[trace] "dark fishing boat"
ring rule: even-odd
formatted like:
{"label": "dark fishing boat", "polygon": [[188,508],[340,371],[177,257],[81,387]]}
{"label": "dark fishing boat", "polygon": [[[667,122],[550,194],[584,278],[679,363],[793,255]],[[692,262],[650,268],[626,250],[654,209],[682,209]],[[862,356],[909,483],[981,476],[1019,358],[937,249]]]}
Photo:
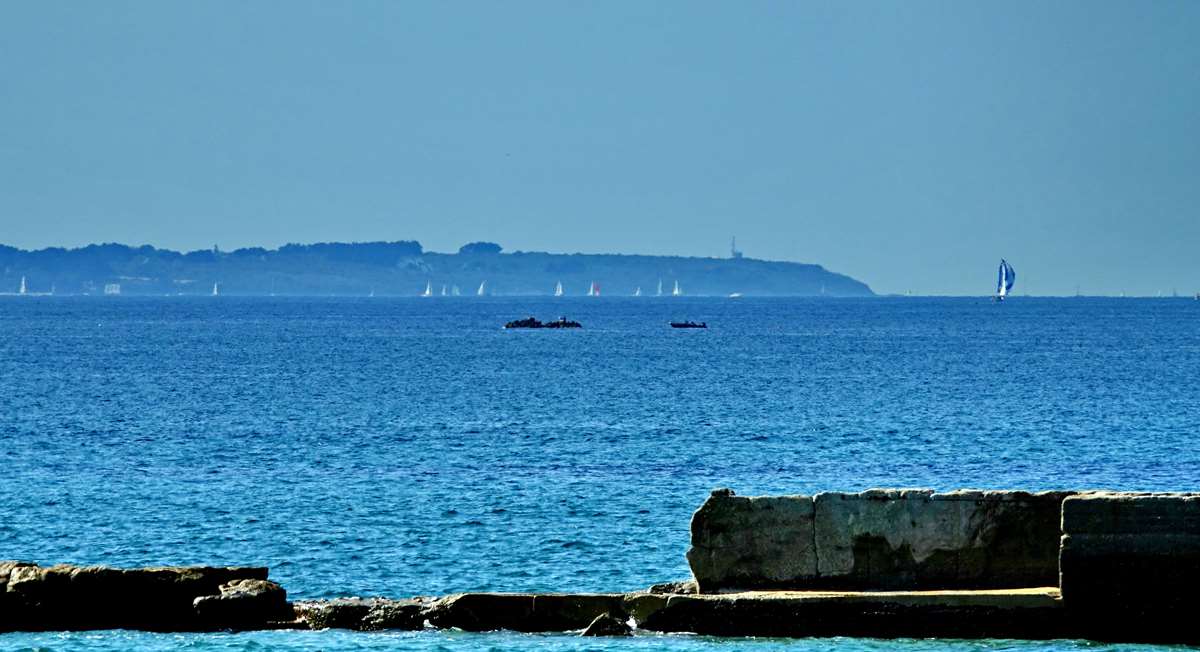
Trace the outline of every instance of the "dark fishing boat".
{"label": "dark fishing boat", "polygon": [[706,329],[707,326],[706,322],[697,323],[692,321],[678,322],[671,321],[669,325],[673,328],[682,329]]}
{"label": "dark fishing boat", "polygon": [[511,321],[505,324],[504,329],[549,329],[572,328],[582,328],[581,323],[561,317],[557,320],[546,322],[542,322],[533,317]]}

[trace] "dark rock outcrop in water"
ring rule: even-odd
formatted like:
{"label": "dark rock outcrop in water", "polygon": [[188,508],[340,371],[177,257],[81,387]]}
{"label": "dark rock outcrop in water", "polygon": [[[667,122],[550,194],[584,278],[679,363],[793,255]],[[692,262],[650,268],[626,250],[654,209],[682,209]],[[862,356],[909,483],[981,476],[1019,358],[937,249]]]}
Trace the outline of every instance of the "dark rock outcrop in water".
{"label": "dark rock outcrop in water", "polygon": [[560,282],[566,296],[582,296],[595,281],[607,296],[630,296],[640,287],[643,297],[656,294],[660,281],[669,295],[677,281],[686,295],[807,296],[872,296],[870,288],[855,279],[828,271],[818,265],[739,258],[705,258],[601,254],[503,253],[495,243],[471,243],[456,253],[428,253],[415,241],[398,242],[293,244],[270,250],[254,247],[227,252],[215,249],[184,253],[147,246],[133,247],[117,244],[92,245],[78,249],[49,248],[31,252],[0,245],[0,293],[16,293],[24,276],[30,293],[103,294],[107,285],[125,295],[212,295],[215,285],[220,295],[266,295],[417,296],[428,287],[433,294],[474,296],[484,282],[486,294],[522,296],[550,295]]}
{"label": "dark rock outcrop in water", "polygon": [[219,594],[199,596],[193,600],[193,608],[200,622],[217,626],[253,625],[264,622],[293,620],[294,615],[291,605],[287,602],[285,589],[272,581],[257,579],[239,579],[219,586]]}
{"label": "dark rock outcrop in water", "polygon": [[612,636],[632,636],[632,629],[627,622],[607,612],[595,618],[580,635],[589,637]]}
{"label": "dark rock outcrop in water", "polygon": [[565,329],[582,328],[582,324],[576,321],[568,320],[564,317],[548,322],[543,322],[532,317],[511,321],[505,324],[504,329]]}
{"label": "dark rock outcrop in water", "polygon": [[[268,571],[264,568],[167,567],[134,569],[121,569],[99,566],[82,567],[63,565],[45,567],[23,562],[0,562],[0,629],[65,630],[123,628],[170,631],[190,631],[246,625],[261,627],[270,619],[291,620],[282,588],[266,580]],[[251,586],[260,596],[233,595]],[[207,601],[209,597],[219,599],[220,608]],[[278,593],[270,593],[268,586]]]}

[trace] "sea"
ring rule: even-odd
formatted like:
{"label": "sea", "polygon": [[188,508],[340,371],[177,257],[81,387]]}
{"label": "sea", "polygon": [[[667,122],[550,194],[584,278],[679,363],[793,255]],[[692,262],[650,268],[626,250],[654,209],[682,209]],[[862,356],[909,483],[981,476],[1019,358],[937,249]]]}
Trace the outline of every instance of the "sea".
{"label": "sea", "polygon": [[[690,577],[686,561],[689,517],[714,488],[728,487],[744,496],[890,487],[1049,489],[1198,490],[1200,481],[1200,302],[1187,299],[1014,297],[1000,304],[985,298],[435,298],[125,297],[0,297],[0,558],[131,567],[162,564],[265,565],[293,598],[434,595],[465,591],[626,591]],[[732,639],[646,634],[616,641],[522,634],[297,632],[171,634],[107,632],[0,634],[0,650],[584,650],[1024,650],[1135,649],[1076,641],[1045,642],[839,639]],[[525,317],[578,319],[578,330],[503,330],[505,321]],[[706,321],[708,329],[672,330],[669,320]]]}

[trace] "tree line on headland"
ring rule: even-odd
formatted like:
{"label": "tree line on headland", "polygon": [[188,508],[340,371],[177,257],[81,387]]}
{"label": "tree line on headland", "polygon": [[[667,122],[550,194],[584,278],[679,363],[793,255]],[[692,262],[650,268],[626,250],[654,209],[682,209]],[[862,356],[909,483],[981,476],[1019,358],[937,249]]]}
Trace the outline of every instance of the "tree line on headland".
{"label": "tree line on headland", "polygon": [[496,243],[478,242],[465,245],[456,253],[427,252],[417,241],[291,244],[274,249],[255,247],[226,251],[215,248],[183,253],[147,245],[136,247],[112,243],[70,249],[54,247],[31,251],[0,245],[0,293],[18,293],[24,278],[27,293],[88,294],[199,295],[266,295],[417,296],[429,289],[433,295],[476,295],[481,287],[487,295],[549,295],[561,282],[564,295],[583,295],[594,282],[602,296],[628,296],[640,288],[642,297],[656,295],[661,281],[664,294],[670,294],[678,282],[682,293],[691,296],[742,294],[748,296],[872,296],[869,286],[848,276],[827,271],[819,265],[741,258],[711,258],[602,254],[559,254],[519,251],[506,254]]}

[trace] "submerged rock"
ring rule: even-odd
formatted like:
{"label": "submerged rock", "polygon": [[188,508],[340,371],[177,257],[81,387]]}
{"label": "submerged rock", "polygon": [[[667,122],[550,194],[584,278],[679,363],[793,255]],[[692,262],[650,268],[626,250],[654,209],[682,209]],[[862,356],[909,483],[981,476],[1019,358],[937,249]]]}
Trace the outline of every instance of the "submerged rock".
{"label": "submerged rock", "polygon": [[404,600],[396,600],[381,598],[339,598],[339,599],[297,602],[294,606],[297,617],[311,629],[348,629],[360,631],[403,630],[411,631],[422,629],[426,618],[426,613],[434,601],[424,598],[416,598]]}
{"label": "submerged rock", "polygon": [[633,631],[627,622],[607,612],[596,617],[581,634],[581,636],[631,636]]}
{"label": "submerged rock", "polygon": [[523,632],[559,632],[584,629],[598,616],[605,613],[624,614],[624,594],[516,594],[478,593],[454,595],[437,601],[426,614],[431,625],[437,628],[457,628],[469,631],[487,631],[505,629]]}

